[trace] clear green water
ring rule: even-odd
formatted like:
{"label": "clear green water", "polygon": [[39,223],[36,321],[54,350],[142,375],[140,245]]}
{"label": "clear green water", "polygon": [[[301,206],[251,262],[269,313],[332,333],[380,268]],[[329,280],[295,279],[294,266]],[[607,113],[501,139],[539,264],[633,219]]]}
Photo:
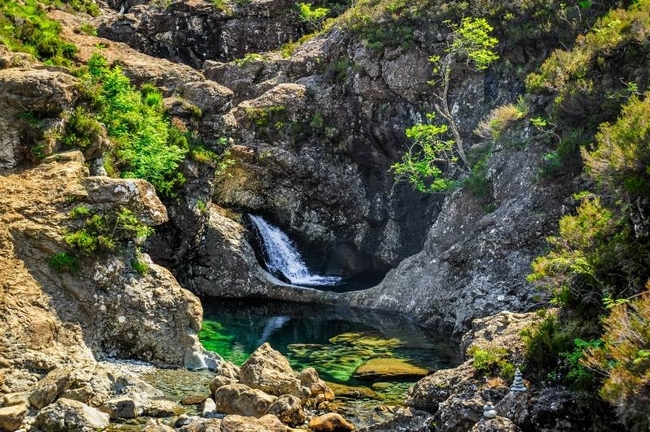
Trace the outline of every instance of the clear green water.
{"label": "clear green water", "polygon": [[422,368],[429,372],[442,368],[452,367],[458,364],[458,347],[444,336],[427,333],[404,317],[382,313],[361,312],[348,309],[322,306],[315,307],[303,304],[244,301],[227,301],[218,299],[204,301],[204,317],[203,328],[199,336],[206,349],[216,352],[226,359],[241,365],[255,349],[265,341],[287,357],[295,370],[301,370],[306,367],[314,367],[325,381],[352,386],[360,386],[368,390],[367,394],[356,398],[367,398],[387,404],[398,404],[403,401],[408,389],[418,378],[414,376],[405,376],[393,378],[379,377],[364,379],[355,376],[355,371],[369,360],[375,358],[392,358],[405,360],[408,364]]}

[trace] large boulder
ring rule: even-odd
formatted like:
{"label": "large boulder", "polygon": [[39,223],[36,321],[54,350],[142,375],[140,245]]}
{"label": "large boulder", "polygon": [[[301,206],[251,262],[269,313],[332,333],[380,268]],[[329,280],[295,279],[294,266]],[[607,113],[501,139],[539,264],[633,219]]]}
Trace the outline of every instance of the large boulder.
{"label": "large boulder", "polygon": [[92,432],[107,428],[109,424],[109,415],[101,412],[96,409],[77,401],[66,399],[59,399],[59,400],[41,410],[36,418],[35,425],[44,432]]}
{"label": "large boulder", "polygon": [[260,417],[266,414],[269,408],[277,398],[269,395],[258,389],[253,389],[246,385],[242,384],[230,384],[218,388],[214,394],[217,411],[228,414],[236,414],[245,416]]}
{"label": "large boulder", "polygon": [[[292,369],[287,359],[280,353],[272,348],[267,341],[255,351],[242,366],[240,370],[240,382],[252,388],[258,389],[266,393],[278,396],[285,394],[294,395],[299,397],[304,395],[300,380],[296,378]],[[311,393],[308,389],[307,394]]]}

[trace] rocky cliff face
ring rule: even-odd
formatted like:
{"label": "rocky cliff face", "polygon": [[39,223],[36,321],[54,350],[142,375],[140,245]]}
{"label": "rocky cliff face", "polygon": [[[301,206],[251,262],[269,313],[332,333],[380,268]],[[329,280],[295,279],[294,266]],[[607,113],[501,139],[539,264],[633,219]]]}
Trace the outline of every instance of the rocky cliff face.
{"label": "rocky cliff face", "polygon": [[[35,373],[47,371],[62,363],[89,362],[98,357],[113,356],[146,360],[162,366],[204,366],[203,351],[196,336],[200,326],[202,310],[198,299],[180,287],[169,271],[151,262],[147,255],[138,253],[134,241],[124,244],[113,252],[98,256],[81,256],[71,272],[58,272],[55,265],[48,265],[54,255],[67,250],[64,235],[79,227],[69,215],[70,210],[82,204],[98,214],[107,215],[126,208],[143,224],[156,225],[167,221],[167,212],[150,184],[140,180],[120,180],[103,177],[90,177],[81,152],[58,153],[36,165],[32,163],[42,154],[56,150],[57,143],[47,139],[47,129],[57,127],[59,113],[70,108],[79,95],[79,87],[75,78],[61,70],[39,66],[35,61],[25,62],[23,57],[4,52],[3,65],[11,67],[0,70],[3,85],[1,122],[7,134],[0,151],[4,156],[0,187],[4,197],[0,214],[3,293],[1,297],[3,340],[0,356],[3,367],[9,367],[20,376],[20,370]],[[149,266],[146,274],[137,273],[130,263],[136,258]],[[37,126],[21,120],[26,112],[39,116]],[[13,380],[7,379],[6,384],[11,388]]]}
{"label": "rocky cliff face", "polygon": [[492,200],[488,205],[462,190],[449,197],[435,223],[429,232],[423,250],[405,260],[376,287],[350,295],[351,305],[409,312],[431,325],[442,325],[458,332],[463,332],[474,317],[491,315],[503,310],[520,311],[535,306],[534,298],[540,294],[526,280],[532,260],[543,251],[546,234],[552,231],[563,211],[563,203],[571,193],[571,185],[567,185],[564,190],[539,179],[538,172],[542,155],[533,149],[516,149],[499,146],[492,149],[487,177],[491,185]]}

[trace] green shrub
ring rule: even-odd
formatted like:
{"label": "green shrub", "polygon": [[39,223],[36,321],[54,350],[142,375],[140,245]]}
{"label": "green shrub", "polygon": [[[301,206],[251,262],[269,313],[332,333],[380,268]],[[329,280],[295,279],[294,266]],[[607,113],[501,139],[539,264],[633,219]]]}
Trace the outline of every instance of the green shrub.
{"label": "green shrub", "polygon": [[90,91],[97,111],[96,118],[106,126],[107,133],[114,145],[111,160],[112,169],[127,178],[141,178],[150,182],[162,195],[173,196],[175,187],[182,184],[185,180],[179,169],[180,163],[185,159],[189,145],[184,133],[179,131],[165,118],[162,102],[162,93],[154,86],[146,84],[139,90],[132,86],[127,78],[118,66],[111,68],[100,54],[95,53],[88,62],[87,87],[97,89]]}
{"label": "green shrub", "polygon": [[67,119],[65,129],[62,138],[62,143],[69,147],[74,147],[84,149],[100,141],[103,131],[101,124],[88,112],[84,110],[81,106],[77,106],[71,115]]}
{"label": "green shrub", "polygon": [[88,23],[82,23],[77,30],[79,33],[91,36],[97,36],[97,30],[92,24]]}
{"label": "green shrub", "polygon": [[[412,145],[403,156],[401,161],[392,165],[390,169],[394,174],[397,181],[408,181],[417,190],[424,193],[442,192],[451,190],[457,184],[450,177],[443,175],[458,161],[452,154],[455,141],[442,138],[448,128],[446,124],[439,125],[429,124],[417,124],[405,130],[407,137],[412,140]],[[435,115],[427,114],[430,122],[435,119]]]}
{"label": "green shrub", "polygon": [[256,53],[247,53],[243,58],[237,59],[233,61],[237,66],[242,67],[242,68],[251,63],[260,62],[265,60],[265,57],[263,55]]}
{"label": "green shrub", "polygon": [[298,9],[299,18],[305,23],[313,30],[318,30],[322,28],[324,20],[328,16],[330,12],[330,8],[320,7],[314,7],[308,3],[299,2],[295,4]]}
{"label": "green shrub", "polygon": [[602,125],[597,136],[597,148],[591,152],[584,150],[583,154],[588,172],[599,182],[601,186],[611,191],[629,196],[631,200],[641,197],[650,197],[650,115],[650,93],[646,93],[642,101],[634,95],[623,108],[619,119],[613,124],[606,123]]}
{"label": "green shrub", "polygon": [[60,273],[65,272],[73,273],[77,271],[79,267],[78,258],[70,253],[65,252],[61,252],[54,255],[48,260],[48,263],[55,271]]}
{"label": "green shrub", "polygon": [[506,380],[510,380],[514,377],[515,367],[507,358],[507,353],[506,349],[498,347],[488,347],[484,349],[481,349],[477,347],[473,347],[468,350],[468,354],[474,359],[472,364],[475,370],[489,376],[499,376]]}
{"label": "green shrub", "polygon": [[80,204],[72,209],[68,214],[68,216],[72,219],[79,219],[84,218],[90,216],[91,212],[90,208],[88,206],[84,204]]}
{"label": "green shrub", "polygon": [[15,51],[21,51],[29,53],[43,61],[60,65],[67,65],[76,58],[77,47],[73,44],[65,41],[59,37],[61,26],[58,22],[47,17],[46,11],[42,3],[36,0],[26,0],[19,2],[4,0],[0,0],[0,42]]}
{"label": "green shrub", "polygon": [[67,234],[64,239],[68,246],[87,256],[103,252],[109,252],[115,250],[120,242],[134,241],[140,243],[153,233],[153,229],[140,221],[134,213],[128,209],[123,207],[111,214],[101,215],[92,211],[84,205],[79,205],[69,213],[70,217],[76,219],[85,218],[84,226]]}
{"label": "green shrub", "polygon": [[131,266],[135,272],[139,274],[140,275],[144,275],[148,272],[149,268],[147,263],[141,260],[137,257],[131,261]]}

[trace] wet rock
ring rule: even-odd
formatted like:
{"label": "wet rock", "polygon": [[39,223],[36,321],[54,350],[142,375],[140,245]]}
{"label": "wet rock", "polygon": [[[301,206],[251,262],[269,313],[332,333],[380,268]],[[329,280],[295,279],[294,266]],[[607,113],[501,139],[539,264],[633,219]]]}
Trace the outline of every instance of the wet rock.
{"label": "wet rock", "polygon": [[215,402],[212,398],[208,397],[204,401],[200,409],[202,417],[207,418],[214,418],[219,417],[217,411],[217,406]]}
{"label": "wet rock", "polygon": [[93,432],[99,429],[105,429],[109,424],[109,415],[77,401],[65,399],[60,399],[41,410],[36,418],[35,425],[44,432]]}
{"label": "wet rock", "polygon": [[294,377],[294,373],[288,361],[282,354],[277,351],[272,349],[268,342],[262,345],[254,352],[242,366],[240,370],[240,382],[255,389],[258,389],[268,394],[277,396],[285,394],[300,396],[302,395],[301,384],[300,380]]}
{"label": "wet rock", "polygon": [[286,426],[276,417],[272,415],[265,415],[259,418],[249,417],[245,417],[237,415],[228,415],[222,420],[221,427],[221,432],[239,432],[243,431],[252,432],[288,432],[290,429]]}
{"label": "wet rock", "polygon": [[372,380],[383,379],[394,379],[420,377],[426,376],[429,372],[425,369],[411,364],[406,360],[390,357],[385,358],[374,358],[369,360],[355,371],[354,376],[361,379],[368,379]]}
{"label": "wet rock", "polygon": [[245,416],[262,417],[277,398],[269,395],[258,389],[253,389],[246,385],[242,384],[228,384],[217,389],[214,395],[217,411],[228,414],[236,414]]}
{"label": "wet rock", "polygon": [[201,404],[205,401],[208,396],[198,395],[191,395],[193,396],[188,396],[184,397],[180,400],[181,405],[199,405]]}
{"label": "wet rock", "polygon": [[147,403],[143,408],[142,412],[142,416],[148,417],[161,418],[172,417],[180,414],[183,412],[183,408],[176,403],[168,400],[152,400]]}
{"label": "wet rock", "polygon": [[6,430],[12,432],[17,430],[21,427],[22,423],[26,416],[28,407],[26,403],[17,404],[8,406],[0,408],[0,430]]}
{"label": "wet rock", "polygon": [[142,432],[174,432],[173,428],[169,426],[164,424],[161,420],[157,419],[149,419],[142,430]]}
{"label": "wet rock", "polygon": [[283,423],[293,426],[301,425],[305,422],[306,416],[301,404],[301,401],[298,397],[290,395],[282,395],[276,399],[268,409],[266,413],[274,415]]}
{"label": "wet rock", "polygon": [[321,432],[343,432],[356,430],[354,426],[346,420],[339,414],[335,413],[329,413],[311,419],[308,426],[313,430]]}
{"label": "wet rock", "polygon": [[522,430],[509,419],[504,417],[497,417],[492,419],[482,419],[476,424],[472,427],[471,432],[519,432]]}
{"label": "wet rock", "polygon": [[298,374],[298,378],[303,386],[309,388],[311,397],[322,395],[324,399],[329,401],[334,400],[335,393],[319,376],[317,371],[313,368],[310,367],[305,369]]}

